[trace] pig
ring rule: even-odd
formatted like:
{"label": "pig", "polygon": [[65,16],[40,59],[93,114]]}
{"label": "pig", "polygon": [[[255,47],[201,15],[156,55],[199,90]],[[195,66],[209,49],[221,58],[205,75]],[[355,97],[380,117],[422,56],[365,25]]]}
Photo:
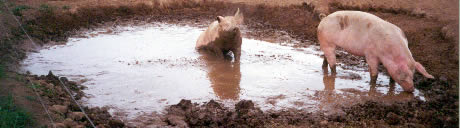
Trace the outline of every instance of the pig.
{"label": "pig", "polygon": [[198,39],[196,43],[196,47],[195,48],[199,51],[204,51],[209,52],[215,54],[218,58],[222,58],[231,51],[234,56],[235,62],[239,62],[241,54],[242,37],[239,26],[243,23],[243,16],[240,12],[239,7],[234,16],[227,16],[223,17],[221,16],[217,16],[215,21],[203,32],[201,34]]}
{"label": "pig", "polygon": [[381,62],[389,73],[391,81],[395,81],[407,92],[414,92],[413,75],[416,70],[425,77],[430,78],[435,78],[428,73],[422,65],[414,60],[408,46],[408,42],[402,30],[397,26],[369,13],[358,11],[337,11],[321,19],[317,29],[317,34],[320,48],[324,53],[325,57],[323,63],[323,68],[327,69],[328,63],[332,73],[336,74],[336,60],[335,51],[336,47],[340,47],[352,55],[360,56],[364,56],[368,65],[371,78],[370,84],[375,84],[377,79],[378,71],[378,66]]}

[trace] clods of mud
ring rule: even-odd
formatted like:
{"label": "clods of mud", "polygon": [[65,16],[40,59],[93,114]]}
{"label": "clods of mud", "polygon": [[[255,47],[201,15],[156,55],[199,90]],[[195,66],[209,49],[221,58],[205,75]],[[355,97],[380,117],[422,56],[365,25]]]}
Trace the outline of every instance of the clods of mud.
{"label": "clods of mud", "polygon": [[338,106],[351,105],[365,99],[378,99],[392,101],[397,101],[417,97],[424,99],[418,90],[413,93],[404,93],[399,85],[389,85],[389,77],[381,73],[376,86],[368,86],[369,74],[364,68],[344,69],[338,68],[336,77],[324,73],[321,67],[323,60],[320,56],[323,52],[318,52],[318,47],[299,48],[283,45],[284,42],[266,42],[258,40],[243,38],[241,62],[238,64],[233,62],[230,55],[223,61],[207,55],[198,53],[195,49],[195,42],[199,35],[205,28],[164,24],[149,25],[129,27],[120,27],[115,30],[102,29],[87,33],[85,38],[70,38],[68,43],[64,45],[51,46],[36,53],[31,53],[23,63],[23,71],[29,71],[33,74],[46,74],[50,70],[57,74],[80,82],[89,88],[83,91],[89,96],[83,99],[86,105],[93,106],[105,106],[110,107],[113,114],[129,119],[133,119],[138,116],[157,112],[162,113],[165,107],[177,103],[182,99],[189,99],[193,102],[201,103],[212,99],[227,106],[232,106],[241,100],[252,100],[254,104],[264,110],[296,109],[310,111],[326,111],[336,112]]}
{"label": "clods of mud", "polygon": [[[23,77],[27,79],[27,83],[29,88],[33,88],[41,97],[40,101],[49,112],[49,118],[53,123],[50,122],[46,127],[91,127],[93,126],[90,122],[87,117],[89,117],[94,125],[98,127],[107,127],[120,128],[126,125],[119,119],[115,119],[108,111],[108,107],[94,107],[90,108],[86,107],[83,107],[84,111],[73,101],[69,93],[72,93],[73,97],[77,100],[81,99],[85,95],[81,90],[87,88],[84,86],[82,86],[73,81],[68,81],[66,77],[58,77],[49,72],[46,76],[44,75],[39,76],[33,75],[24,75],[26,76],[19,75],[16,77]],[[66,93],[64,86],[65,86],[69,89]]]}

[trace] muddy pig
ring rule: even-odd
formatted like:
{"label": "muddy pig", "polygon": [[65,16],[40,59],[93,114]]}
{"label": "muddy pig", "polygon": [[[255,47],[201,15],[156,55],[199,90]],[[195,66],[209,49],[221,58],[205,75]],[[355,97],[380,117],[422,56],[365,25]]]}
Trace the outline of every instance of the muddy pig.
{"label": "muddy pig", "polygon": [[215,54],[218,58],[224,58],[224,55],[232,51],[234,56],[235,62],[239,62],[241,54],[241,50],[242,38],[241,33],[239,27],[243,22],[243,16],[238,9],[234,16],[227,16],[223,17],[221,16],[217,16],[216,20],[200,35],[196,43],[196,49],[201,52],[201,51],[208,52]]}
{"label": "muddy pig", "polygon": [[408,47],[408,42],[402,30],[397,26],[369,13],[358,11],[337,11],[323,18],[320,23],[317,30],[318,39],[320,44],[320,48],[324,53],[325,57],[323,65],[327,71],[327,65],[328,63],[332,73],[335,73],[336,61],[335,51],[336,47],[340,47],[349,53],[359,56],[364,56],[368,65],[371,78],[371,84],[375,84],[377,79],[378,71],[378,66],[381,62],[387,70],[392,79],[402,86],[405,91],[410,92],[414,91],[413,76],[416,70],[424,76],[428,78],[433,78],[433,76],[426,72],[426,71],[422,65],[414,60]]}

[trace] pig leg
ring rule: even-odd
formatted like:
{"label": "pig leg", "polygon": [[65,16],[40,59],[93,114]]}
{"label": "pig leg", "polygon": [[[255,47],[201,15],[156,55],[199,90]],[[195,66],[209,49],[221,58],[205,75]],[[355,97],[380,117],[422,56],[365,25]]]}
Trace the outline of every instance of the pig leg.
{"label": "pig leg", "polygon": [[[332,47],[323,48],[323,51],[327,60],[327,64],[328,62],[330,69],[331,67],[331,74],[336,74],[336,59],[335,50],[335,46],[330,46]],[[324,63],[323,64],[324,66]]]}
{"label": "pig leg", "polygon": [[[388,95],[393,96],[394,96],[395,92],[395,85],[394,80],[392,84],[390,81],[390,84],[388,85],[390,85],[388,93]],[[391,77],[390,80],[392,80]]]}
{"label": "pig leg", "polygon": [[326,57],[324,57],[322,67],[324,75],[325,74],[329,73],[328,72],[328,63]]}
{"label": "pig leg", "polygon": [[390,85],[392,84],[396,84],[395,83],[394,79],[390,76]]}
{"label": "pig leg", "polygon": [[368,64],[369,68],[370,75],[371,79],[370,84],[376,84],[376,82],[378,75],[378,69],[379,59],[378,61],[377,57],[371,56],[366,56],[366,60]]}
{"label": "pig leg", "polygon": [[376,95],[377,90],[376,89],[376,84],[371,84],[371,85],[369,89],[369,96],[373,96]]}
{"label": "pig leg", "polygon": [[241,52],[241,48],[237,48],[230,50],[233,52],[234,56],[235,62],[239,62],[240,60]]}
{"label": "pig leg", "polygon": [[219,48],[214,47],[213,49],[212,47],[212,50],[216,56],[220,59],[224,58],[224,54],[222,50]]}

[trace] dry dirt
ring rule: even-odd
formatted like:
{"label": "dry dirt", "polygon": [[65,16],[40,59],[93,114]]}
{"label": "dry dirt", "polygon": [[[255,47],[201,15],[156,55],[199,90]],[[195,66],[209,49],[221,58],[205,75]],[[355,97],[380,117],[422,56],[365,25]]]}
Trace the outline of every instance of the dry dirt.
{"label": "dry dirt", "polygon": [[[141,22],[164,22],[176,24],[208,24],[218,15],[230,15],[239,7],[245,16],[245,36],[255,38],[274,40],[284,40],[277,37],[285,36],[302,41],[294,47],[305,47],[316,44],[316,27],[319,22],[317,13],[329,13],[339,10],[363,10],[374,14],[400,27],[405,33],[409,41],[409,47],[415,59],[437,78],[433,80],[424,79],[419,73],[415,75],[415,84],[417,89],[421,90],[427,98],[426,102],[415,99],[403,102],[391,103],[380,101],[369,101],[349,107],[343,107],[343,113],[328,115],[320,112],[308,113],[294,110],[262,112],[250,101],[242,101],[233,108],[225,108],[213,101],[200,106],[185,100],[168,108],[167,113],[162,120],[162,125],[183,126],[200,126],[243,127],[247,126],[268,127],[307,126],[318,127],[327,126],[331,127],[346,126],[371,127],[383,126],[398,127],[458,127],[458,0],[446,0],[442,1],[430,0],[380,0],[308,1],[290,0],[283,2],[272,0],[259,0],[251,1],[233,0],[229,2],[213,1],[198,2],[194,1],[163,1],[140,0],[126,1],[120,0],[110,1],[106,0],[98,1],[89,0],[63,1],[33,0],[23,0],[11,5],[27,5],[33,8],[22,11],[22,16],[17,16],[35,40],[41,44],[63,41],[79,32],[102,26],[122,24],[127,22],[134,24]],[[2,63],[13,65],[23,58],[30,42],[25,41],[17,26],[2,6],[1,19],[6,19],[0,25],[1,37],[0,57]],[[358,60],[362,58],[339,52],[338,56],[339,62],[345,63],[344,67],[367,66]],[[87,111],[98,113],[94,115],[100,124],[114,126],[123,124],[109,122],[113,120],[104,109]],[[6,88],[2,88],[0,95],[15,88],[23,88],[27,83],[11,79],[0,79],[1,83],[6,83]],[[70,110],[75,111],[63,96],[48,96],[49,106],[58,105],[69,106]],[[35,81],[48,81],[44,83],[54,83],[48,77],[24,76],[29,77]],[[41,107],[25,107],[31,111],[36,112],[38,118],[44,115]],[[89,125],[82,119],[68,125]],[[11,91],[20,95],[32,95],[30,91],[19,92]],[[66,114],[60,114],[62,120],[70,116]],[[22,99],[22,103],[26,106],[31,103]]]}

